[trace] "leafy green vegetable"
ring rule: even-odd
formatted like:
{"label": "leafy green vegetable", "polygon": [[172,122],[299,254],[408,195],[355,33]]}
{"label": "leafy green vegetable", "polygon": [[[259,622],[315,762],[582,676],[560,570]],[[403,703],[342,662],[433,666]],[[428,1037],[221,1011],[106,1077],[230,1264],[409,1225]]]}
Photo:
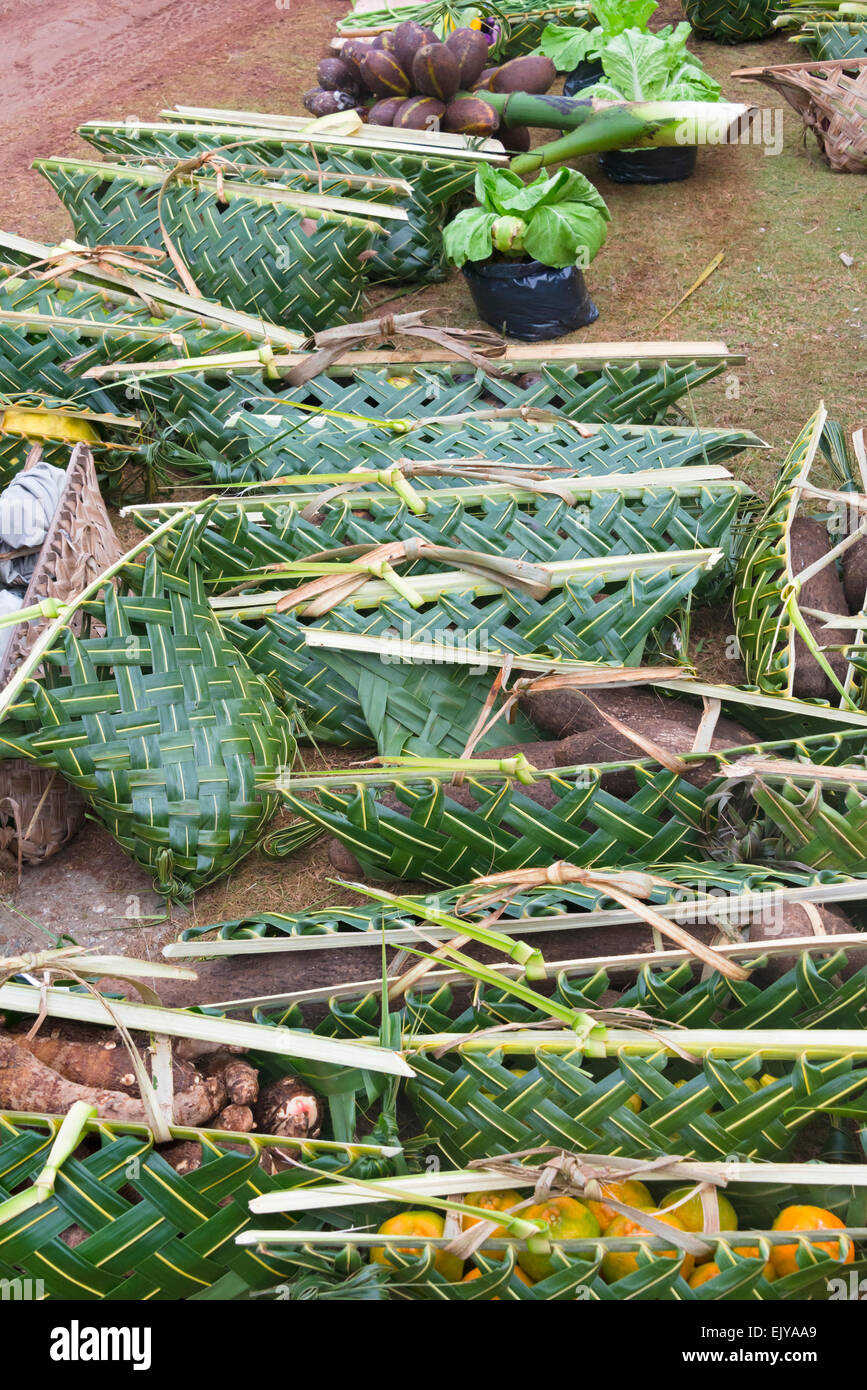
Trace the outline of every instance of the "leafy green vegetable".
{"label": "leafy green vegetable", "polygon": [[[582,61],[597,60],[609,40],[628,29],[634,28],[640,31],[646,31],[648,20],[658,7],[657,0],[596,0],[591,6],[591,11],[598,24],[589,29],[548,23],[542,33],[537,51],[553,61],[558,71],[565,72],[571,71]],[[670,27],[663,32],[670,32]]]}
{"label": "leafy green vegetable", "polygon": [[721,95],[721,87],[702,67],[698,59],[687,51],[686,42],[691,32],[690,24],[681,23],[669,34],[649,34],[630,29],[609,40],[600,56],[605,77],[584,91],[583,97],[619,102],[670,101],[717,101]]}
{"label": "leafy green vegetable", "polygon": [[576,169],[560,168],[552,178],[543,173],[527,184],[515,173],[482,165],[476,174],[475,195],[480,206],[460,212],[444,230],[446,257],[459,268],[468,261],[486,260],[495,253],[511,257],[524,255],[557,269],[573,265],[588,266],[605,241],[610,213],[603,199],[587,178]]}

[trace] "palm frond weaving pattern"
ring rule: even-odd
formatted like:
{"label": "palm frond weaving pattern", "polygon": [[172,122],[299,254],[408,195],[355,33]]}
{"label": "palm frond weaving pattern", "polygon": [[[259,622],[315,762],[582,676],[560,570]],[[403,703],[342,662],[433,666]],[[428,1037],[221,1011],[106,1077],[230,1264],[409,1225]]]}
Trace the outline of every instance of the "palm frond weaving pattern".
{"label": "palm frond weaving pattern", "polygon": [[[719,548],[732,557],[732,526],[744,494],[740,486],[726,479],[666,486],[664,473],[656,486],[582,493],[577,506],[562,497],[514,493],[498,498],[464,500],[457,487],[440,501],[436,492],[425,502],[425,513],[416,516],[404,502],[388,499],[341,499],[325,504],[312,517],[288,495],[286,501],[266,501],[254,515],[239,508],[218,509],[198,541],[207,583],[236,585],[262,569],[343,547],[374,546],[412,537],[493,555],[504,555],[537,563],[657,551]],[[422,555],[402,570],[406,574],[432,572],[434,567]],[[632,461],[630,451],[618,455]]]}
{"label": "palm frond weaving pattern", "polygon": [[[370,250],[381,230],[373,215],[362,217],[335,214],[320,208],[302,208],[287,199],[288,191],[245,187],[227,179],[221,192],[215,180],[196,177],[182,184],[176,181],[166,188],[162,210],[166,228],[201,294],[308,334],[357,317],[367,277],[362,253]],[[158,171],[144,171],[128,166],[84,164],[71,160],[44,160],[35,162],[69,210],[78,237],[87,245],[111,244],[146,245],[166,251],[157,205],[165,176]],[[387,212],[377,203],[369,207]]]}
{"label": "palm frond weaving pattern", "polygon": [[158,891],[181,898],[223,873],[250,851],[276,808],[275,795],[260,792],[257,780],[272,778],[290,764],[295,749],[288,716],[277,707],[264,681],[252,672],[227,639],[211,612],[196,567],[187,564],[180,546],[176,571],[161,567],[152,551],[137,579],[140,592],[117,593],[110,584],[87,610],[104,628],[104,634],[77,637],[66,627],[46,658],[47,674],[16,701],[2,733],[4,756],[30,756],[42,766],[57,767],[82,793],[123,849],[151,873]]}
{"label": "palm frond weaving pattern", "polygon": [[[447,1017],[450,992],[444,986],[438,996],[408,1000],[408,1009],[421,1026],[411,1060],[416,1075],[406,1087],[418,1115],[450,1161],[462,1166],[468,1159],[522,1151],[545,1143],[585,1152],[644,1155],[672,1153],[709,1160],[778,1158],[787,1152],[807,1118],[837,1104],[864,1104],[867,1068],[849,1057],[825,1061],[770,1064],[774,1080],[757,1091],[746,1083],[763,1068],[761,1050],[734,1062],[710,1056],[699,1069],[659,1050],[642,1056],[623,1048],[615,1059],[589,1060],[581,1050],[548,1052],[540,1039],[527,1074],[517,1077],[499,1048],[452,1052],[437,1060],[423,1049],[424,1031],[461,1033],[513,1023],[533,1023],[530,1010],[512,1000],[486,996],[456,1019]],[[640,1008],[661,1022],[742,1030],[793,1027],[857,1027],[867,993],[867,971],[862,969],[841,985],[832,979],[846,959],[841,951],[816,964],[807,955],[773,987],[725,981],[718,975],[696,984],[689,964],[667,971],[642,970],[635,985],[620,996],[617,1006]],[[602,969],[593,978],[558,979],[558,996],[575,1008],[593,1008],[611,982]]]}
{"label": "palm frond weaving pattern", "polygon": [[[313,442],[298,414],[309,415],[310,409],[333,411],[371,421],[417,420],[500,408],[557,410],[583,423],[660,423],[682,397],[722,372],[727,360],[653,363],[612,361],[598,365],[554,362],[532,357],[528,371],[500,377],[481,371],[470,371],[462,361],[403,362],[396,353],[393,367],[333,367],[299,387],[288,388],[279,382],[261,385],[239,375],[228,385],[216,375],[187,372],[142,377],[135,382],[145,404],[172,427],[176,437],[208,460],[216,482],[263,480],[283,472],[309,471]],[[276,417],[271,426],[241,421],[240,413]],[[281,427],[281,402],[308,407],[307,411],[292,413]],[[367,426],[373,448],[383,439],[374,425]],[[259,434],[258,449],[248,433]]]}
{"label": "palm frond weaving pattern", "polygon": [[[769,894],[785,888],[809,888],[837,882],[854,883],[853,879],[826,871],[810,872],[770,866],[695,862],[683,865],[666,863],[664,876],[670,883],[654,885],[647,901],[657,905],[689,900],[696,894],[719,894],[721,914],[726,915],[728,898],[745,893]],[[263,912],[223,922],[185,928],[178,936],[180,942],[193,943],[214,933],[216,941],[236,941],[336,935],[365,934],[381,939],[383,925],[382,905],[362,902],[294,912]],[[516,893],[504,903],[501,924],[516,918],[524,920],[601,911],[615,906],[602,887],[577,883]],[[441,911],[453,914],[466,889],[446,889],[436,897]],[[414,925],[418,920],[411,911],[402,909],[388,914],[387,930]],[[473,916],[469,905],[465,915]]]}
{"label": "palm frond weaving pattern", "polygon": [[[793,526],[802,510],[805,489],[810,487],[810,473],[827,430],[825,411],[821,407],[799,434],[781,468],[764,514],[749,531],[737,567],[733,607],[739,645],[749,681],[768,693],[792,694],[799,675],[797,660],[799,640],[828,673],[828,680],[836,687],[835,702],[851,706],[855,697],[852,664],[864,664],[863,641],[855,630],[845,656],[850,668],[843,680],[828,667],[835,654],[833,643],[823,646],[821,629],[810,631],[800,597],[801,583],[794,569]],[[837,451],[830,459],[840,468],[845,462]],[[851,478],[842,477],[843,486],[851,487]]]}
{"label": "palm frond weaving pattern", "polygon": [[763,38],[772,32],[774,19],[778,11],[778,0],[683,0],[683,8],[687,19],[698,34],[724,44],[738,44]]}
{"label": "palm frond weaving pattern", "polygon": [[[235,1237],[251,1221],[247,1205],[252,1195],[280,1190],[310,1179],[310,1171],[294,1170],[273,1177],[264,1171],[253,1146],[246,1153],[220,1147],[218,1135],[203,1137],[203,1166],[182,1176],[153,1148],[151,1136],[125,1132],[123,1126],[101,1123],[97,1147],[85,1155],[65,1160],[50,1200],[3,1225],[0,1280],[13,1282],[23,1276],[42,1281],[49,1300],[182,1300],[226,1286],[226,1298],[273,1287],[293,1272],[293,1258],[263,1258],[253,1249],[237,1246]],[[46,1120],[37,1128],[18,1117],[0,1114],[0,1200],[41,1176],[57,1122]],[[303,1158],[325,1178],[344,1173],[366,1178],[381,1170],[370,1157],[355,1157],[351,1151],[321,1154],[312,1143]],[[277,1217],[273,1228],[285,1229],[291,1218]]]}
{"label": "palm frond weaving pattern", "polygon": [[89,123],[79,128],[80,135],[106,155],[143,160],[169,156],[179,160],[228,146],[228,159],[260,164],[269,170],[290,167],[307,170],[318,178],[311,191],[319,188],[318,179],[340,175],[406,179],[410,184],[410,192],[401,196],[400,203],[407,212],[408,222],[390,230],[374,244],[375,254],[368,266],[370,278],[430,282],[444,279],[446,272],[442,243],[442,228],[449,203],[472,187],[476,166],[466,161],[434,155],[351,146],[308,137],[237,130],[218,126]]}
{"label": "palm frond weaving pattern", "polygon": [[[434,642],[447,650],[461,648],[480,654],[477,665],[411,665],[339,647],[310,649],[306,640],[307,623],[290,612],[268,615],[245,634],[229,611],[223,625],[255,669],[274,679],[304,707],[309,729],[327,741],[351,742],[356,731],[355,708],[361,712],[368,741],[372,727],[382,752],[436,753],[437,740],[457,757],[489,692],[492,677],[478,674],[486,653],[548,655],[627,666],[637,664],[651,633],[681,607],[703,578],[715,551],[666,552],[654,566],[643,565],[641,556],[627,558],[619,568],[617,556],[590,563],[589,570],[560,576],[543,598],[505,587],[492,594],[475,593],[471,580],[416,607],[403,598],[383,599],[368,611],[342,603],[314,626],[330,633]],[[493,731],[482,746],[494,746],[504,739]],[[511,732],[531,732],[521,718]]]}
{"label": "palm frond weaving pattern", "polygon": [[376,799],[368,787],[320,788],[318,804],[287,788],[283,794],[287,805],[307,821],[334,835],[350,850],[369,877],[423,880],[445,886],[455,886],[489,873],[564,860],[578,865],[656,863],[702,856],[703,844],[702,822],[707,794],[671,772],[635,770],[640,789],[629,798],[619,798],[604,790],[596,770],[587,768],[548,774],[542,779],[552,805],[541,805],[508,779],[492,784],[468,775],[464,785],[478,805],[473,810],[455,800],[441,784],[419,781],[395,785],[395,794],[406,810],[394,810]]}
{"label": "palm frond weaving pattern", "polygon": [[861,60],[867,58],[867,23],[806,23],[802,31],[803,41],[811,48],[816,58],[822,61],[833,61],[845,59]]}
{"label": "palm frond weaving pattern", "polygon": [[12,265],[0,268],[0,393],[42,391],[94,410],[109,411],[117,408],[116,397],[124,395],[83,376],[89,368],[108,362],[139,361],[178,356],[180,338],[184,355],[193,356],[219,351],[226,352],[251,347],[250,336],[238,328],[217,329],[185,313],[167,313],[160,320],[154,317],[153,308],[134,296],[71,282],[63,285],[25,276]]}

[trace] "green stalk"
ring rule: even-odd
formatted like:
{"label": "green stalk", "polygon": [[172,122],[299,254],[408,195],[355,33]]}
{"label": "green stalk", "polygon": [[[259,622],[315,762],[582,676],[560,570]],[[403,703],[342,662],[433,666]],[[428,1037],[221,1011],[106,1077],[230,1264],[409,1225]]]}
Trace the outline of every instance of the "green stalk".
{"label": "green stalk", "polygon": [[743,121],[750,118],[751,107],[730,103],[706,103],[648,102],[597,107],[594,113],[576,120],[573,113],[563,112],[555,122],[556,111],[548,112],[546,124],[568,130],[569,134],[512,160],[510,167],[513,172],[523,175],[547,166],[589,154],[624,148],[650,147],[654,148],[727,143],[731,131],[739,129]]}
{"label": "green stalk", "polygon": [[78,1100],[70,1108],[53,1142],[44,1168],[30,1187],[0,1203],[0,1226],[16,1218],[31,1208],[45,1202],[53,1193],[57,1175],[63,1163],[75,1150],[81,1141],[86,1123],[96,1117],[96,1108]]}

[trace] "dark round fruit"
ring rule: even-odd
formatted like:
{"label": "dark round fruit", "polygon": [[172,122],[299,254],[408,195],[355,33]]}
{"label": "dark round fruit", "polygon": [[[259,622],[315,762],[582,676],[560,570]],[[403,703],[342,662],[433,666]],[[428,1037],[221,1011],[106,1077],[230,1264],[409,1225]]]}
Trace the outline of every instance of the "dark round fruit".
{"label": "dark round fruit", "polygon": [[548,91],[556,77],[556,68],[549,58],[538,55],[526,55],[511,60],[501,66],[491,82],[491,90],[500,93],[525,92],[531,94],[542,94]]}
{"label": "dark round fruit", "polygon": [[305,109],[317,118],[351,108],[355,103],[356,98],[348,94],[323,90],[322,88],[314,88],[304,94],[303,103]]}
{"label": "dark round fruit", "polygon": [[430,97],[413,97],[403,103],[393,119],[394,128],[421,130],[438,128],[438,123],[442,118],[446,108],[442,102]]}
{"label": "dark round fruit", "polygon": [[481,75],[488,61],[490,50],[488,41],[480,31],[468,28],[461,28],[453,31],[446,40],[446,46],[454,53],[459,65],[459,89],[469,89]]}
{"label": "dark round fruit", "polygon": [[496,131],[499,119],[498,113],[480,97],[465,97],[452,100],[446,108],[442,123],[442,127],[444,131],[488,138]]}
{"label": "dark round fruit", "polygon": [[460,71],[457,59],[445,43],[425,44],[418,49],[413,60],[412,71],[413,86],[421,93],[447,103],[459,89]]}
{"label": "dark round fruit", "polygon": [[358,84],[358,74],[351,69],[348,64],[338,58],[328,58],[321,59],[318,65],[317,72],[318,85],[324,90],[337,91],[347,91],[355,89]]}
{"label": "dark round fruit", "polygon": [[415,21],[407,20],[397,26],[393,32],[393,51],[406,72],[411,72],[412,62],[418,48],[429,42],[424,27]]}
{"label": "dark round fruit", "polygon": [[343,44],[340,51],[340,60],[346,64],[359,84],[362,82],[361,65],[371,46],[370,41],[359,39],[350,39]]}
{"label": "dark round fruit", "polygon": [[369,108],[368,115],[368,123],[383,126],[391,126],[398,111],[405,103],[405,99],[400,97],[382,99]]}
{"label": "dark round fruit", "polygon": [[395,96],[408,97],[410,89],[409,79],[394,55],[379,49],[373,49],[367,55],[362,64],[362,76],[366,86],[374,95],[383,98]]}
{"label": "dark round fruit", "polygon": [[472,86],[472,90],[477,91],[492,90],[492,84],[495,77],[499,71],[499,67],[490,67],[483,70],[481,74]]}

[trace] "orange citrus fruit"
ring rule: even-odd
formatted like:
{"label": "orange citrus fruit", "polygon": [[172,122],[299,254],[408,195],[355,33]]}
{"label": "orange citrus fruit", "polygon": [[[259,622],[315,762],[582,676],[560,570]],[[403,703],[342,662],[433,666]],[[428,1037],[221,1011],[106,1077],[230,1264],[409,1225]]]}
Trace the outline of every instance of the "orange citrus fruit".
{"label": "orange citrus fruit", "polygon": [[[540,1220],[546,1222],[551,1238],[568,1239],[594,1238],[600,1234],[599,1223],[586,1204],[567,1196],[559,1196],[524,1209],[521,1214],[528,1220]],[[526,1250],[519,1253],[518,1264],[535,1283],[554,1273],[555,1265],[549,1255]]]}
{"label": "orange citrus fruit", "polygon": [[[787,1230],[838,1229],[843,1228],[845,1223],[838,1217],[826,1209],[809,1205],[793,1205],[783,1209],[773,1223],[773,1230]],[[771,1249],[771,1261],[778,1277],[782,1277],[798,1270],[797,1253],[799,1242],[788,1245],[774,1245]],[[816,1249],[839,1260],[843,1244],[837,1239],[827,1242],[814,1241],[809,1243]],[[854,1247],[850,1241],[849,1250],[843,1262],[847,1264],[854,1261]]]}
{"label": "orange citrus fruit", "polygon": [[[494,1214],[509,1209],[522,1201],[518,1191],[505,1190],[469,1192],[464,1199],[466,1205],[481,1208]],[[462,1218],[462,1228],[466,1230],[477,1224],[482,1219],[465,1214]],[[505,1258],[505,1251],[497,1249],[485,1249],[484,1253],[489,1258],[499,1260]],[[506,1227],[499,1224],[491,1233],[492,1238],[502,1238],[507,1234]]]}
{"label": "orange citrus fruit", "polygon": [[[693,1189],[689,1186],[684,1186],[670,1193],[661,1204],[666,1208],[672,1207],[676,1202],[680,1203],[673,1212],[684,1229],[693,1232],[705,1231],[705,1224],[701,1196],[697,1194],[685,1201],[680,1201]],[[731,1231],[738,1229],[738,1218],[730,1201],[720,1193],[716,1193],[719,1209],[719,1226],[721,1231]]]}
{"label": "orange citrus fruit", "polygon": [[[613,1283],[633,1273],[638,1267],[637,1250],[611,1250],[604,1257],[602,1263],[602,1273],[606,1283]],[[608,1226],[605,1234],[610,1237],[649,1234],[646,1228],[633,1219],[618,1215]],[[693,1256],[676,1249],[653,1251],[654,1255],[670,1259],[682,1259],[680,1271],[683,1278],[688,1280],[694,1267]],[[650,1208],[648,1212],[666,1224],[683,1231],[683,1225],[676,1216]]]}
{"label": "orange citrus fruit", "polygon": [[[527,1286],[532,1286],[533,1282],[520,1268],[516,1266],[513,1271],[514,1276]],[[475,1267],[471,1272],[464,1276],[462,1282],[469,1282],[482,1277],[482,1271]],[[501,1301],[500,1296],[496,1294],[490,1301]]]}
{"label": "orange citrus fruit", "polygon": [[[647,1187],[639,1181],[627,1180],[622,1182],[608,1181],[599,1184],[603,1197],[611,1198],[625,1204],[641,1209],[653,1207],[653,1199]],[[599,1224],[600,1230],[603,1234],[617,1214],[605,1201],[587,1200],[587,1204]]]}
{"label": "orange citrus fruit", "polygon": [[[421,1210],[411,1210],[400,1213],[383,1223],[377,1234],[440,1237],[444,1234],[444,1218],[436,1212]],[[435,1257],[435,1268],[450,1282],[460,1282],[463,1272],[463,1260],[443,1250],[438,1250]],[[388,1247],[372,1247],[370,1258],[372,1262],[390,1264]],[[421,1256],[424,1252],[424,1247],[397,1246],[401,1253]]]}

